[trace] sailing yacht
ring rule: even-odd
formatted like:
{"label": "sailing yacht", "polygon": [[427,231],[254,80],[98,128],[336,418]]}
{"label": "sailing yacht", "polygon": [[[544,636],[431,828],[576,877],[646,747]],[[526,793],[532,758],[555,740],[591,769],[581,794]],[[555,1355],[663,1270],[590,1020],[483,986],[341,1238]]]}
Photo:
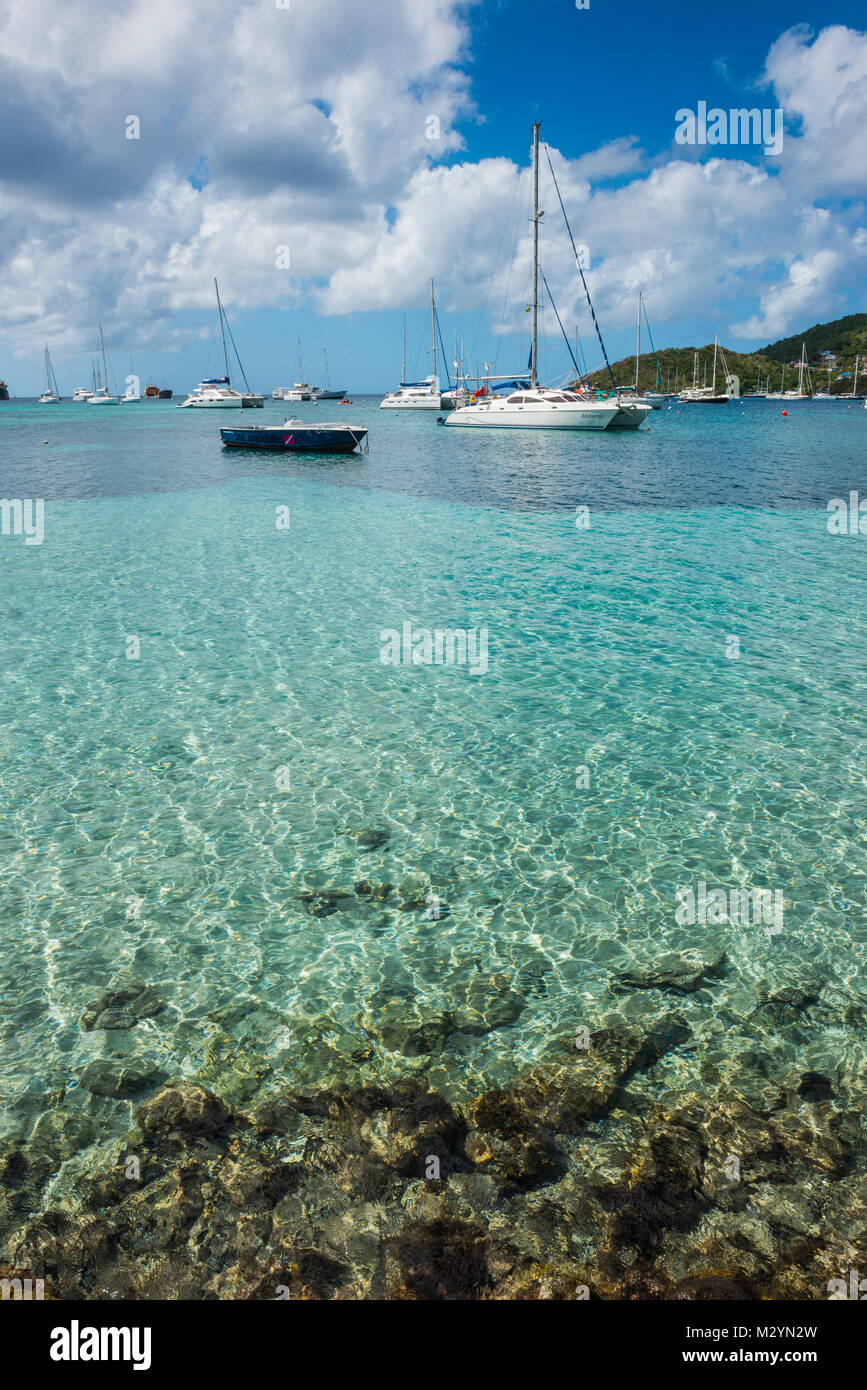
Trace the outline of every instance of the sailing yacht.
{"label": "sailing yacht", "polygon": [[[768,394],[767,399],[774,400],[782,400],[788,402],[805,399],[811,399],[813,394],[809,368],[806,358],[806,344],[802,341],[802,351],[798,366],[798,389],[786,391],[783,389],[785,370],[785,363],[783,367],[783,379],[780,392],[772,392]],[[804,389],[805,378],[808,389]]]}
{"label": "sailing yacht", "polygon": [[323,400],[343,400],[346,395],[346,390],[332,389],[330,385],[330,374],[327,355],[327,350],[323,348],[324,359],[325,363],[326,384],[326,388],[312,388],[315,393],[315,398],[320,401]]}
{"label": "sailing yacht", "polygon": [[639,373],[642,311],[648,330],[648,334],[656,368],[656,386],[655,390],[645,392],[643,399],[653,409],[661,409],[666,399],[658,358],[656,354],[650,330],[646,307],[643,301],[643,292],[639,290],[638,301],[635,391],[637,397],[639,390]]}
{"label": "sailing yacht", "polygon": [[62,398],[59,393],[47,343],[44,347],[44,353],[46,384],[46,389],[38,399],[38,404],[61,403]]}
{"label": "sailing yacht", "polygon": [[443,421],[445,426],[547,429],[606,429],[622,414],[628,424],[639,422],[641,415],[651,408],[644,406],[633,415],[630,409],[623,410],[616,397],[606,400],[598,400],[567,389],[549,389],[538,383],[539,224],[542,214],[539,207],[539,122],[533,122],[533,181],[534,185],[532,340],[529,382],[517,380],[501,385],[493,392],[456,407]]}
{"label": "sailing yacht", "polygon": [[301,376],[301,380],[295,382],[293,388],[277,388],[281,394],[273,393],[273,398],[294,403],[315,401],[318,397],[319,387],[311,387],[306,381],[301,338],[299,333],[298,344],[298,353]]}
{"label": "sailing yacht", "polygon": [[834,396],[833,400],[840,401],[851,401],[864,399],[866,398],[858,394],[858,380],[861,363],[860,355],[856,355],[854,367],[854,375],[853,388],[850,393],[840,393]]}
{"label": "sailing yacht", "polygon": [[248,390],[243,394],[231,388],[226,337],[227,320],[220,297],[216,276],[214,280],[225,370],[225,376],[203,380],[195,390],[189,393],[185,401],[176,403],[176,408],[230,408],[263,407],[265,398],[260,394],[251,392],[239,357],[238,364]]}
{"label": "sailing yacht", "polygon": [[103,330],[101,322],[99,326],[102,358],[103,362],[103,373],[102,382],[87,399],[86,403],[92,405],[118,405],[118,398],[109,394],[107,382],[108,376]]}
{"label": "sailing yacht", "polygon": [[380,405],[380,409],[426,409],[440,411],[443,407],[442,393],[437,372],[436,316],[434,291],[434,279],[430,281],[431,301],[431,348],[433,373],[422,381],[406,381],[406,336],[404,319],[403,350],[401,380],[398,390],[394,392],[387,392]]}
{"label": "sailing yacht", "polygon": [[120,404],[139,403],[142,399],[139,379],[134,375],[133,370],[132,358],[130,356],[130,374],[126,380],[126,390],[120,398]]}
{"label": "sailing yacht", "polygon": [[[698,351],[695,352],[694,365],[693,386],[682,390],[678,398],[681,403],[706,404],[727,404],[731,397],[726,393],[717,393],[716,386],[717,364],[717,357],[720,350],[717,335],[715,335],[714,343],[713,373],[711,386],[697,387]],[[727,383],[736,379],[727,377]]]}
{"label": "sailing yacht", "polygon": [[229,376],[219,378],[205,379],[189,394],[185,400],[176,404],[176,408],[243,408],[243,399],[241,394],[231,388]]}
{"label": "sailing yacht", "polygon": [[387,393],[380,405],[380,409],[429,409],[439,411],[442,407],[442,397],[439,380],[436,376],[431,376],[419,382],[401,382],[397,391]]}

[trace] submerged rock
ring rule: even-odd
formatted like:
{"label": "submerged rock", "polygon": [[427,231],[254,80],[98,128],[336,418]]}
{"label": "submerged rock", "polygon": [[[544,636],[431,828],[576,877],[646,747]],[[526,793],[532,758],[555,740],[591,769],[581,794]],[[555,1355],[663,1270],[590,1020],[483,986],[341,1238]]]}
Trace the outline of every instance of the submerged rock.
{"label": "submerged rock", "polygon": [[355,893],[361,897],[368,897],[376,901],[383,901],[393,892],[393,884],[376,880],[363,880],[355,883],[354,888]]}
{"label": "submerged rock", "polygon": [[118,1060],[98,1059],[84,1066],[79,1078],[80,1086],[93,1094],[118,1099],[126,1099],[145,1088],[152,1080],[155,1074],[155,1068],[146,1063]]}
{"label": "submerged rock", "polygon": [[323,887],[316,889],[303,890],[297,895],[308,913],[316,917],[326,917],[342,910],[346,910],[355,905],[353,893],[340,888]]}
{"label": "submerged rock", "polygon": [[231,1119],[230,1111],[216,1096],[187,1081],[179,1081],[161,1089],[156,1095],[142,1105],[137,1112],[137,1121],[146,1139],[153,1140],[164,1139],[177,1144],[203,1139],[219,1141]]}
{"label": "submerged rock", "polygon": [[684,951],[668,953],[646,963],[640,962],[617,974],[618,987],[622,989],[646,989],[653,988],[684,993],[694,992],[709,981],[721,977],[726,957],[724,951],[712,951],[699,948],[692,948]]}
{"label": "submerged rock", "polygon": [[406,875],[397,885],[397,895],[400,908],[405,911],[414,910],[426,907],[431,890],[431,880],[428,874],[422,871],[416,871]]}
{"label": "submerged rock", "polygon": [[367,852],[381,848],[387,843],[390,837],[389,831],[381,828],[369,827],[355,830],[350,830],[349,835],[354,839],[360,850]]}
{"label": "submerged rock", "polygon": [[477,1299],[485,1295],[492,1282],[488,1267],[489,1237],[481,1224],[442,1219],[425,1224],[410,1222],[389,1244],[400,1270],[401,1282],[392,1288],[391,1296],[398,1299],[451,1300]]}
{"label": "submerged rock", "polygon": [[86,1006],[80,1020],[83,1031],[92,1031],[96,1029],[115,1030],[129,1029],[145,1018],[156,1016],[165,1008],[164,1002],[156,990],[131,976],[121,976],[98,998]]}
{"label": "submerged rock", "polygon": [[467,1155],[482,1173],[491,1177],[505,1193],[523,1191],[553,1178],[564,1171],[563,1157],[551,1134],[525,1106],[522,1099],[504,1088],[487,1092],[469,1105],[468,1109],[471,1125],[465,1147]]}

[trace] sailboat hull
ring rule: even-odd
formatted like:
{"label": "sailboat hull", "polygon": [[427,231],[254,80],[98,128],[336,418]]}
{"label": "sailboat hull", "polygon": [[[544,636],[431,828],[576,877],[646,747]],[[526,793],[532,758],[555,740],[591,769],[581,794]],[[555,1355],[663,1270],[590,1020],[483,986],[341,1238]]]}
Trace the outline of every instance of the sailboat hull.
{"label": "sailboat hull", "polygon": [[653,407],[642,401],[621,403],[621,405],[607,428],[614,429],[638,429],[652,412]]}
{"label": "sailboat hull", "polygon": [[407,411],[434,410],[438,411],[443,408],[441,400],[437,398],[429,401],[416,400],[412,401],[401,401],[383,400],[380,405],[380,409],[403,410]]}
{"label": "sailboat hull", "polygon": [[582,407],[572,409],[559,407],[555,410],[543,407],[537,410],[526,408],[523,414],[505,404],[492,403],[484,406],[465,406],[454,411],[445,418],[444,425],[510,429],[565,430],[604,430],[611,424],[618,412],[617,406],[590,409]]}
{"label": "sailboat hull", "polygon": [[177,403],[175,408],[219,409],[230,408],[239,409],[243,407],[242,397],[238,394],[224,395],[216,393],[199,396],[191,395],[185,401]]}

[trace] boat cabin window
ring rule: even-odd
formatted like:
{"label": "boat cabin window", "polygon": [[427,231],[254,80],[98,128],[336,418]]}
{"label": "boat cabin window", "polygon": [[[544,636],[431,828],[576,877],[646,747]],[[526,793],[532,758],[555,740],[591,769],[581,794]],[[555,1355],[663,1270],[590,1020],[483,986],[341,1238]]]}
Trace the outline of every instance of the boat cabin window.
{"label": "boat cabin window", "polygon": [[525,399],[523,395],[514,395],[507,398],[507,403],[514,404],[523,404]]}

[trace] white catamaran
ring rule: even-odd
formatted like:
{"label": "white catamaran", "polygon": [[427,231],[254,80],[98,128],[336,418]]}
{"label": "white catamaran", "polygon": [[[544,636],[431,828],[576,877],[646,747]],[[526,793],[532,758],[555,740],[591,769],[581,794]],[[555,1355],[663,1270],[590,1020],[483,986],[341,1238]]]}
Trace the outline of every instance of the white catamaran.
{"label": "white catamaran", "polygon": [[436,313],[434,290],[434,281],[432,278],[430,284],[431,302],[431,348],[433,373],[422,381],[411,382],[406,380],[406,331],[404,322],[402,368],[400,386],[396,392],[387,392],[380,405],[380,409],[405,410],[440,410],[442,406],[442,395],[437,370]]}
{"label": "white catamaran", "polygon": [[[226,337],[226,320],[219,293],[218,281],[214,280],[225,370],[225,376],[203,380],[195,390],[189,393],[185,400],[176,404],[176,408],[227,408],[260,407],[264,405],[264,396],[250,392],[246,377],[247,394],[243,394],[231,388]],[[243,368],[239,361],[239,366],[244,376]]]}

